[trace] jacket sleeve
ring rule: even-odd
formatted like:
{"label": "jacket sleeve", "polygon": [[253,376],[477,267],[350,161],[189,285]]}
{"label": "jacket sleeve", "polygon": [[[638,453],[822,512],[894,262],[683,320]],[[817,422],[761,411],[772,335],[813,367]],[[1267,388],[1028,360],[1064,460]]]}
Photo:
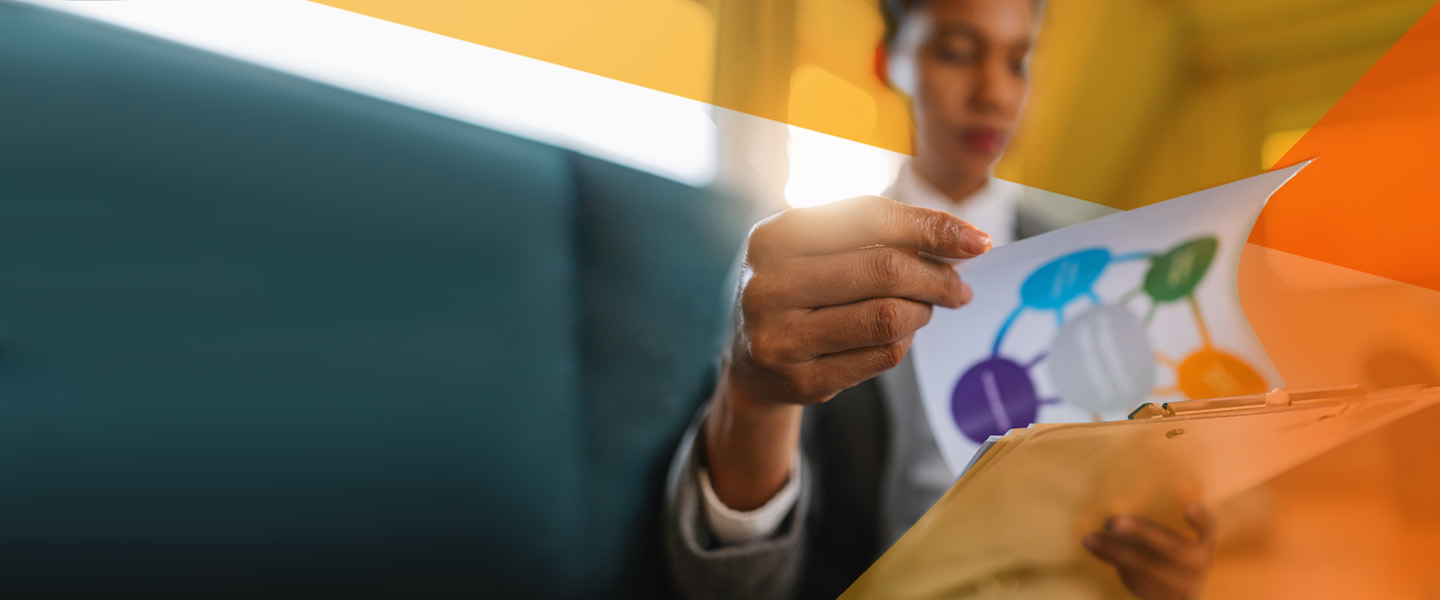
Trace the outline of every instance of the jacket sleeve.
{"label": "jacket sleeve", "polygon": [[794,598],[800,586],[806,557],[806,521],[814,502],[812,469],[802,453],[800,468],[800,492],[795,506],[773,537],[737,545],[721,545],[710,530],[699,483],[699,472],[704,463],[703,437],[698,433],[707,407],[702,408],[682,439],[672,462],[666,482],[664,526],[666,562],[670,578],[681,598],[688,600],[732,598],[748,598],[760,600]]}

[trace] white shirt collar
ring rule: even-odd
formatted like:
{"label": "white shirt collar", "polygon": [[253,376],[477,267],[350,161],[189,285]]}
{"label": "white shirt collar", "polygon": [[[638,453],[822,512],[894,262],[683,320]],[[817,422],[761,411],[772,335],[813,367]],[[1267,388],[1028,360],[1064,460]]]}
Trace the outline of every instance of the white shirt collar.
{"label": "white shirt collar", "polygon": [[886,192],[886,196],[912,205],[951,213],[990,234],[995,247],[1015,240],[1016,212],[1022,189],[1020,185],[991,177],[986,185],[960,202],[952,200],[916,173],[907,162],[900,171],[895,181]]}

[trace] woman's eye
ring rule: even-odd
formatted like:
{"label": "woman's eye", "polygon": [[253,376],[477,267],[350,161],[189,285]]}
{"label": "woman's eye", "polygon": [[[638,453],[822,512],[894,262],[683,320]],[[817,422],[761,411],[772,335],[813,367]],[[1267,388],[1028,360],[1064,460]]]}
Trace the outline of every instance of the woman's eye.
{"label": "woman's eye", "polygon": [[938,57],[942,60],[949,62],[960,63],[969,63],[975,59],[975,54],[974,49],[943,46],[939,46],[937,50]]}

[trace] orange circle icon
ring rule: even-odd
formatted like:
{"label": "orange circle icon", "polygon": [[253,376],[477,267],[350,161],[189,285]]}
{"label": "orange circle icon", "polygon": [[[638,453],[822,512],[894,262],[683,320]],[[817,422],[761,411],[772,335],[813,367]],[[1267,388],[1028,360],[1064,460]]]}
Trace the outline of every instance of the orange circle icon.
{"label": "orange circle icon", "polygon": [[1180,364],[1177,371],[1178,386],[1188,399],[1200,399],[1264,393],[1269,390],[1265,380],[1250,366],[1232,355],[1212,349],[1204,349],[1188,356]]}

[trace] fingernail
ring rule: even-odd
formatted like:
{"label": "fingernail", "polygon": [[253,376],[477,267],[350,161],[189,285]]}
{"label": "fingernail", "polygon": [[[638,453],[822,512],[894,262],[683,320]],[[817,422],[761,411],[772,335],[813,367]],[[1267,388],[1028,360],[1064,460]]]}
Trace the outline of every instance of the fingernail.
{"label": "fingernail", "polygon": [[964,233],[965,246],[968,251],[974,254],[980,254],[989,250],[993,241],[990,236],[981,230],[972,228],[967,228]]}

